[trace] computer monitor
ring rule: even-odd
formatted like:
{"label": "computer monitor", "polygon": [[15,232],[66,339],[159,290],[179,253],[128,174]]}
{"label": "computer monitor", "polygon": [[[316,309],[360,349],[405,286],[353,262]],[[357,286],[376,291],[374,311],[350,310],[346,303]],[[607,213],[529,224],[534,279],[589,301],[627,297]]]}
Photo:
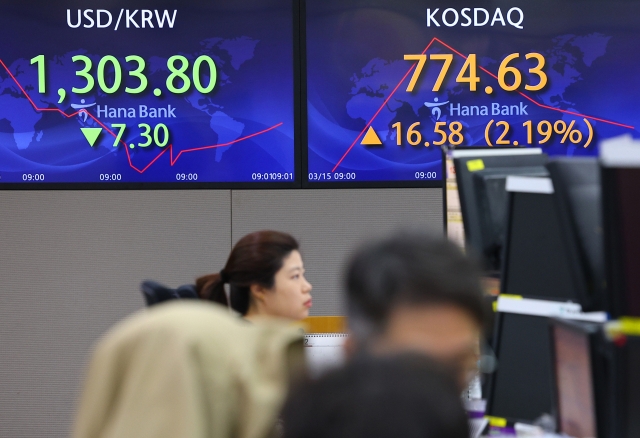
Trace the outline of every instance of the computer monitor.
{"label": "computer monitor", "polygon": [[555,158],[547,165],[554,187],[553,197],[558,215],[562,238],[569,258],[569,268],[574,280],[583,310],[605,310],[604,245],[602,231],[601,189],[599,165],[596,158]]}
{"label": "computer monitor", "polygon": [[640,25],[637,0],[613,2],[609,0],[502,1],[338,0],[302,0],[303,56],[302,116],[303,128],[303,184],[313,186],[420,184],[433,187],[443,179],[436,145],[541,145],[549,155],[597,156],[597,141],[625,133],[637,133],[640,57],[628,55],[637,51]]}
{"label": "computer monitor", "polygon": [[563,238],[563,232],[553,198],[554,186],[549,178],[514,177],[510,176],[507,181],[508,202],[501,282],[501,293],[545,300],[580,302],[579,289],[571,272],[570,263],[571,254],[567,250]]}
{"label": "computer monitor", "polygon": [[602,185],[602,207],[606,262],[605,267],[608,290],[608,298],[607,309],[613,318],[624,316],[640,317],[640,244],[640,177],[640,143],[630,139],[612,140],[601,145]]}
{"label": "computer monitor", "polygon": [[601,357],[598,344],[601,332],[601,324],[554,319],[550,321],[551,338],[552,346],[554,391],[558,432],[577,438],[601,437],[608,436],[606,432],[606,410],[609,406],[606,397],[608,381],[603,364],[605,358]]}
{"label": "computer monitor", "polygon": [[470,149],[456,150],[452,152],[458,186],[466,243],[474,252],[482,256],[487,271],[499,273],[501,264],[501,255],[504,238],[506,201],[505,182],[508,175],[548,176],[545,166],[548,157],[539,149],[504,148],[500,149]]}
{"label": "computer monitor", "polygon": [[295,188],[300,186],[299,161],[299,1],[211,0],[90,0],[62,2],[45,0],[0,1],[0,189],[99,189]]}
{"label": "computer monitor", "polygon": [[551,357],[551,349],[549,331],[549,321],[548,317],[499,312],[497,318],[493,345],[497,361],[497,370],[488,377],[486,415],[504,418],[514,422],[532,422],[544,414],[551,414],[553,405]]}

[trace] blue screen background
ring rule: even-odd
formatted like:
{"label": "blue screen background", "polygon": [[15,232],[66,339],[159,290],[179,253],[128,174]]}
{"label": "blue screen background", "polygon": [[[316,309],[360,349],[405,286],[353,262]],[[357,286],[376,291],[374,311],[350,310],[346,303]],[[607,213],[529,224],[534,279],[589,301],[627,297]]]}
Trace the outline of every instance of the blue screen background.
{"label": "blue screen background", "polygon": [[[0,7],[0,58],[7,68],[0,66],[0,184],[28,181],[26,175],[44,175],[44,183],[113,182],[112,175],[119,175],[117,182],[140,183],[173,182],[277,182],[292,181],[296,167],[294,149],[293,10],[291,1],[279,0],[256,4],[241,0],[232,2],[166,1],[146,4],[149,9],[178,10],[173,28],[157,28],[126,28],[124,16],[117,31],[113,28],[121,8],[132,10],[145,7],[144,2],[51,2],[39,1],[3,3]],[[147,90],[138,95],[124,93],[106,94],[96,85],[90,94],[74,95],[70,88],[84,86],[87,82],[75,74],[84,64],[70,60],[79,53],[93,60],[92,75],[96,78],[96,68],[101,58],[107,55],[116,56],[123,68],[123,86],[134,88],[141,82],[127,74],[137,66],[124,60],[127,55],[140,55],[146,62]],[[183,54],[192,64],[198,56],[208,55],[216,62],[218,81],[213,91],[203,96],[192,86],[186,94],[171,94],[167,89],[167,58]],[[77,9],[94,9],[105,8],[113,14],[110,28],[69,28],[67,21],[67,9],[71,10],[71,23],[77,23]],[[171,133],[168,146],[138,147],[145,141],[139,123],[165,124]],[[134,149],[121,144],[114,148],[114,137],[104,129],[92,148],[80,128],[104,127],[118,134],[114,124],[123,123],[128,125],[122,140]],[[38,92],[37,68],[29,59],[44,54],[47,61],[47,86],[45,95]],[[172,110],[176,117],[142,118],[140,106]],[[135,117],[111,116],[105,109],[134,109]],[[84,104],[91,116],[72,115]],[[205,63],[201,75],[203,85],[208,84],[208,68]],[[59,104],[58,88],[67,90],[67,98]],[[161,88],[161,97],[154,96],[154,88]],[[107,75],[107,83],[111,85],[113,76]],[[140,12],[135,16],[141,26]]]}
{"label": "blue screen background", "polygon": [[[505,138],[511,144],[526,145],[528,138],[523,123],[531,119],[534,137],[531,146],[540,146],[547,154],[564,156],[597,155],[598,140],[628,133],[638,136],[640,118],[637,103],[640,92],[640,57],[635,53],[640,44],[640,21],[631,19],[639,9],[640,2],[611,3],[604,1],[585,2],[571,1],[510,2],[502,7],[503,18],[511,7],[519,7],[524,11],[523,29],[497,23],[480,27],[445,27],[441,19],[441,12],[448,7],[486,8],[493,17],[497,2],[478,1],[473,3],[402,0],[382,2],[339,0],[308,0],[306,4],[306,36],[308,139],[308,177],[310,181],[336,182],[336,178],[326,179],[327,174],[354,173],[357,181],[415,181],[417,173],[435,172],[437,181],[443,178],[440,150],[432,145],[397,145],[395,123],[402,122],[403,135],[409,125],[419,121],[423,138],[431,142],[440,138],[434,132],[436,122],[458,121],[463,125],[464,141],[460,146],[487,146],[485,132],[487,124],[493,120],[489,138],[494,145],[503,129],[495,127],[498,121],[507,121],[511,127]],[[542,53],[546,60],[545,71],[549,83],[540,91],[507,92],[501,89],[496,78],[501,61],[511,53],[520,53],[519,61],[510,64],[523,72],[523,84],[537,84],[538,78],[527,71],[537,63],[523,59],[530,52]],[[412,74],[405,77],[413,63],[403,59],[404,54],[421,54],[428,47],[426,55],[454,53],[453,63],[440,91],[431,91],[443,63],[427,61],[425,72],[412,93],[405,91]],[[537,133],[538,123],[546,120],[553,124],[562,120],[567,127],[573,122],[574,139],[582,138],[581,142],[562,141],[562,135],[554,134],[548,142],[537,145],[543,137]],[[461,55],[476,54],[480,81],[477,92],[470,92],[468,84],[455,82],[465,60]],[[361,142],[368,126],[374,127],[384,146],[362,146]],[[426,9],[442,8],[437,15],[440,27],[426,25]],[[594,129],[591,144],[584,148],[589,132],[585,117]],[[502,114],[504,106],[518,109],[507,115]],[[477,114],[483,105],[488,109],[488,115]],[[488,84],[494,89],[491,95],[484,91]],[[492,114],[495,103],[501,114]]]}

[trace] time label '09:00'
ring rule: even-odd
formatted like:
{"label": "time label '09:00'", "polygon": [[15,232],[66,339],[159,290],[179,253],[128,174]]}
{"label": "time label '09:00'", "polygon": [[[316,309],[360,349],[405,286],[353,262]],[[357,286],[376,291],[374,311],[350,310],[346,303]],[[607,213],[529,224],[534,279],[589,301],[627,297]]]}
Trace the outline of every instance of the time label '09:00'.
{"label": "time label '09:00'", "polygon": [[22,181],[31,182],[40,182],[45,180],[45,175],[41,173],[24,173],[26,174],[22,174]]}

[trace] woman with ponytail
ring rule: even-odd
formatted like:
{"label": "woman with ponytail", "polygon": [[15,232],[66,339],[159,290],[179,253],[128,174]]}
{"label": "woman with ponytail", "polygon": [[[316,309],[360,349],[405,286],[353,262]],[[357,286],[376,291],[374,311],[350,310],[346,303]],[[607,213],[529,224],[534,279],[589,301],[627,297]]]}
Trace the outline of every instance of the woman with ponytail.
{"label": "woman with ponytail", "polygon": [[[297,240],[288,234],[275,231],[260,231],[245,235],[233,248],[225,266],[219,273],[204,276],[196,279],[196,288],[200,298],[213,301],[228,306],[249,320],[265,316],[279,317],[294,320],[300,320],[306,318],[312,305],[311,292],[312,286],[304,277],[304,267]],[[229,286],[227,292],[225,284]]]}

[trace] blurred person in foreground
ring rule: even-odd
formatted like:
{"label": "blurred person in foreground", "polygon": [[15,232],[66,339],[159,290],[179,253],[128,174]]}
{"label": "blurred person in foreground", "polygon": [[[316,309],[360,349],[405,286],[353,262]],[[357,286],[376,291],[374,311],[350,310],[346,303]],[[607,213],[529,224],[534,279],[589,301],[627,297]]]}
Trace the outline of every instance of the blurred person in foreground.
{"label": "blurred person in foreground", "polygon": [[478,268],[457,246],[444,237],[412,232],[401,232],[384,239],[366,244],[355,253],[348,266],[346,275],[348,320],[351,336],[347,345],[348,354],[384,355],[404,351],[414,351],[427,354],[456,369],[460,386],[464,387],[477,370],[479,351],[479,340],[485,323],[486,313]]}
{"label": "blurred person in foreground", "polygon": [[364,358],[360,356],[342,368],[331,371],[307,385],[299,387],[292,393],[283,410],[284,438],[469,438],[469,426],[454,376],[424,355],[406,354]]}
{"label": "blurred person in foreground", "polygon": [[256,325],[247,324],[220,305],[194,300],[163,304],[139,313],[118,324],[103,337],[93,354],[85,382],[73,433],[74,438],[262,438],[273,436],[277,416],[287,391],[289,381],[301,371],[303,364],[302,334],[289,324],[274,318]]}

